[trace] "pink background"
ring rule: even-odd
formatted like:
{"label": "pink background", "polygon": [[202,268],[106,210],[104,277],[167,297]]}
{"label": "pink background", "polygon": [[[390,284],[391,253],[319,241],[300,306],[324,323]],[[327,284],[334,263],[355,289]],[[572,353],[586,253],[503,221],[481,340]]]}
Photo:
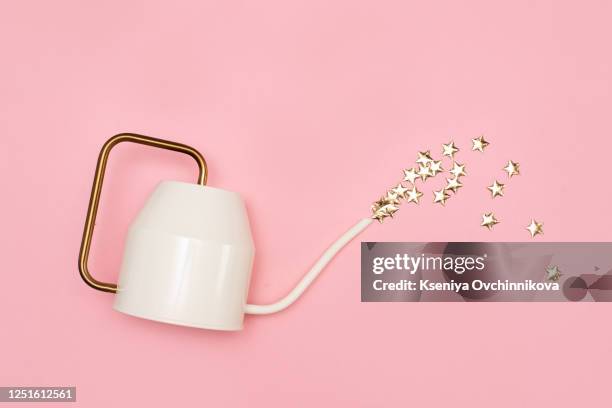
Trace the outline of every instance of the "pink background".
{"label": "pink background", "polygon": [[[0,157],[2,271],[0,385],[77,385],[79,405],[93,407],[119,406],[119,400],[141,406],[307,406],[320,405],[341,406],[571,406],[608,404],[612,335],[610,304],[360,304],[359,243],[353,241],[298,303],[282,314],[247,318],[244,332],[224,333],[171,326],[128,317],[111,310],[112,295],[91,290],[78,278],[77,256],[96,157],[101,144],[116,132],[129,131],[186,142],[201,150],[210,164],[210,185],[240,192],[248,204],[257,251],[250,302],[270,302],[286,293],[318,255],[343,230],[368,213],[370,203],[401,177],[401,169],[413,163],[418,149],[440,150],[440,144],[454,137],[471,174],[459,196],[443,208],[428,203],[401,209],[394,221],[370,227],[361,240],[529,240],[525,227],[532,216],[544,223],[546,241],[611,240],[612,221],[609,215],[612,92],[611,3],[604,1],[425,2],[319,1],[288,2],[112,1],[92,3],[62,0],[5,2],[0,15]],[[191,158],[127,145],[113,152],[103,196],[90,267],[99,279],[115,281],[127,225],[159,179],[193,180],[195,172]],[[509,182],[504,199],[491,201],[485,189],[509,158],[521,162],[523,174]],[[469,151],[469,139],[483,132],[492,143],[484,156]],[[478,226],[482,211],[494,210],[502,222],[491,233]]]}

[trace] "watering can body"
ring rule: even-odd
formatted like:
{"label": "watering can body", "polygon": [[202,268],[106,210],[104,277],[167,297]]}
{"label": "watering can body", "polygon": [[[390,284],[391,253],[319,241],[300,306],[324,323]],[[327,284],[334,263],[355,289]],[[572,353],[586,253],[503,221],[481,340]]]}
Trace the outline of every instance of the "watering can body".
{"label": "watering can body", "polygon": [[171,181],[166,181],[159,184],[129,228],[114,304],[115,310],[138,317],[169,323],[202,328],[222,330],[238,330],[242,329],[254,253],[254,246],[244,202],[237,193],[195,184]]}

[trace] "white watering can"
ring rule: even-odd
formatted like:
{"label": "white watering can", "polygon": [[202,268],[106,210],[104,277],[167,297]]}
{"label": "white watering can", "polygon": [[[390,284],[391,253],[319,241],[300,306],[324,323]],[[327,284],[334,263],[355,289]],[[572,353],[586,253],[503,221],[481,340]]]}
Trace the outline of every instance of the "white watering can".
{"label": "white watering can", "polygon": [[[322,256],[289,294],[277,302],[269,305],[246,304],[255,249],[243,200],[237,193],[206,186],[207,169],[205,160],[198,151],[186,145],[140,135],[125,133],[114,136],[105,143],[99,155],[79,256],[79,268],[81,276],[88,285],[99,290],[116,293],[114,309],[125,314],[166,323],[217,330],[242,330],[244,314],[267,314],[281,311],[293,303],[308,287],[336,253],[373,221],[368,218],[361,220],[336,241]],[[87,264],[106,164],[111,150],[117,144],[126,141],[186,153],[195,159],[200,170],[197,184],[172,181],[166,181],[159,184],[129,228],[118,284],[100,282],[90,275]]]}

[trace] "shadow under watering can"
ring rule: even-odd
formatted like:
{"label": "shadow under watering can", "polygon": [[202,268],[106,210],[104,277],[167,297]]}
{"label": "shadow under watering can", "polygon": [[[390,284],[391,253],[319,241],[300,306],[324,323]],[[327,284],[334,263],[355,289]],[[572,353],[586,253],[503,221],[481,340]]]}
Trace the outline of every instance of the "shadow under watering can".
{"label": "shadow under watering can", "polygon": [[[125,314],[166,323],[217,330],[242,330],[244,314],[269,314],[283,310],[299,298],[333,257],[349,242],[373,222],[368,218],[362,219],[330,246],[296,286],[283,298],[273,304],[257,305],[246,304],[255,249],[244,202],[238,193],[206,186],[207,168],[204,158],[198,151],[187,145],[130,133],[122,133],[111,138],[103,146],[99,155],[81,245],[78,264],[81,277],[90,287],[115,294],[114,309]],[[129,227],[118,284],[97,281],[90,273],[87,265],[107,160],[113,147],[122,142],[130,142],[184,153],[194,158],[200,170],[196,184],[166,180],[159,184]]]}

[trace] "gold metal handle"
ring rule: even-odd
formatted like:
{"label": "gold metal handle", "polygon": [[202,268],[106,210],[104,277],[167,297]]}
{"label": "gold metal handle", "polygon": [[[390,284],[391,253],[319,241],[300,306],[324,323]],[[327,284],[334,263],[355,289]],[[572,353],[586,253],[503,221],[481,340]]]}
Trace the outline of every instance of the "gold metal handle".
{"label": "gold metal handle", "polygon": [[107,292],[115,293],[117,289],[117,285],[113,283],[107,283],[99,281],[92,277],[88,269],[88,260],[98,207],[106,166],[111,149],[116,145],[122,142],[131,142],[174,151],[186,154],[190,156],[197,162],[199,169],[199,175],[197,180],[197,184],[202,185],[206,184],[208,172],[206,162],[203,156],[195,149],[187,145],[141,135],[128,133],[122,133],[112,137],[103,145],[98,158],[97,165],[93,182],[80,250],[78,264],[81,277],[92,288]]}

